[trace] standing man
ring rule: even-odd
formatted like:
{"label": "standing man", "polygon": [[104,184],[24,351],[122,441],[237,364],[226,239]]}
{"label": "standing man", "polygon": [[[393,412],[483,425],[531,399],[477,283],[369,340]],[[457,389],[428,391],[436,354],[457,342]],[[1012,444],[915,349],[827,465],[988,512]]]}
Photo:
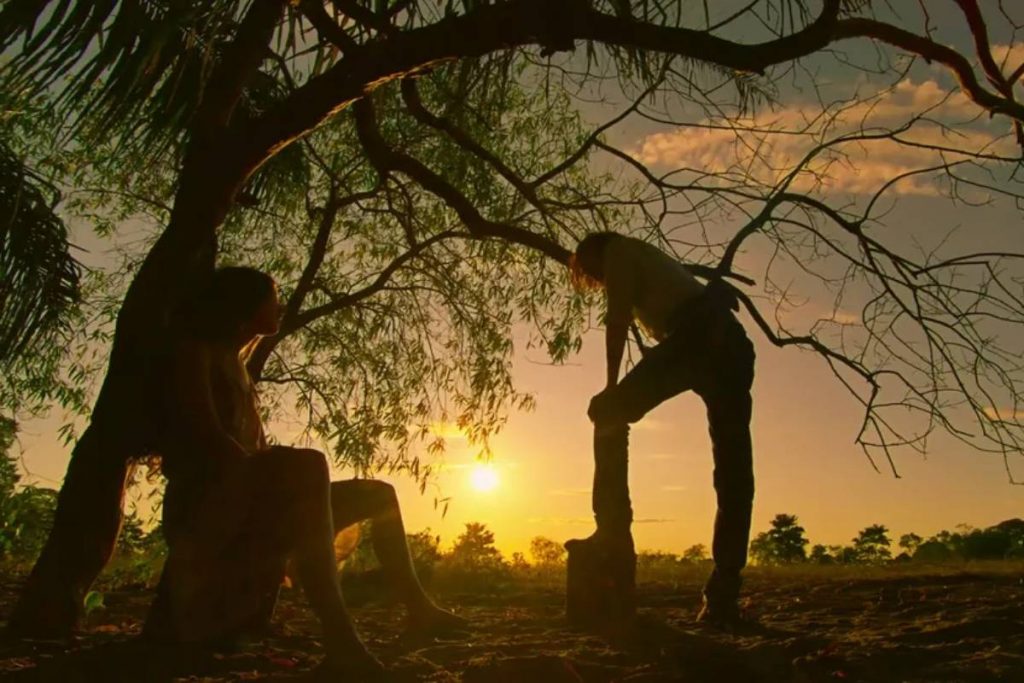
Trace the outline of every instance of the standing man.
{"label": "standing man", "polygon": [[[645,242],[610,231],[590,235],[581,240],[570,262],[573,281],[581,289],[603,288],[607,299],[606,334],[607,384],[591,401],[588,414],[595,425],[595,458],[594,509],[598,529],[591,542],[620,545],[632,520],[626,477],[628,424],[639,421],[651,408],[687,390],[694,390],[706,404],[714,459],[714,485],[718,499],[713,542],[714,568],[703,589],[703,604],[698,619],[727,629],[741,625],[738,604],[741,570],[745,567],[754,489],[750,429],[754,352],[751,343],[731,310],[739,310],[736,300],[721,283],[701,284],[680,262]],[[659,344],[646,351],[639,363],[619,381],[619,371],[629,328],[635,319]]]}

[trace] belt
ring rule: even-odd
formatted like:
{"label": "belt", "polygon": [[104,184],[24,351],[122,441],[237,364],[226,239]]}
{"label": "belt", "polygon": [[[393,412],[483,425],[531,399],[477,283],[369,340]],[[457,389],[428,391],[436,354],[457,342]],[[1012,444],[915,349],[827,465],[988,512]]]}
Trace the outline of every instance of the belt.
{"label": "belt", "polygon": [[730,313],[732,307],[728,298],[722,296],[722,292],[720,288],[709,285],[701,294],[681,303],[668,318],[667,332],[666,336],[674,334],[682,328],[691,327],[719,316],[723,316]]}

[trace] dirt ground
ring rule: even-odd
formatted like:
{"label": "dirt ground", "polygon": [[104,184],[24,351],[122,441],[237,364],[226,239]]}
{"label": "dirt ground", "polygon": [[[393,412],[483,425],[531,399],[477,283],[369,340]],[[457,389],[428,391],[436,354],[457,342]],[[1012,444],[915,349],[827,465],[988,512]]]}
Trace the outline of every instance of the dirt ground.
{"label": "dirt ground", "polygon": [[[700,592],[697,583],[672,588],[650,584],[641,586],[641,610],[634,624],[617,632],[589,633],[571,630],[564,624],[560,591],[537,587],[516,595],[447,595],[445,603],[473,621],[473,632],[459,639],[417,641],[401,636],[401,608],[369,605],[352,609],[369,646],[390,667],[392,680],[481,683],[735,681],[1024,681],[1024,566],[1018,571],[945,571],[856,577],[754,573],[745,586],[747,612],[763,625],[763,632],[737,637],[692,623]],[[295,592],[282,597],[275,634],[232,653],[198,654],[155,652],[136,639],[149,597],[143,590],[106,594],[106,607],[91,614],[81,637],[71,644],[4,640],[0,646],[0,679],[16,681],[305,681],[322,655],[314,621]],[[0,587],[0,606],[6,615],[17,585],[10,580]]]}

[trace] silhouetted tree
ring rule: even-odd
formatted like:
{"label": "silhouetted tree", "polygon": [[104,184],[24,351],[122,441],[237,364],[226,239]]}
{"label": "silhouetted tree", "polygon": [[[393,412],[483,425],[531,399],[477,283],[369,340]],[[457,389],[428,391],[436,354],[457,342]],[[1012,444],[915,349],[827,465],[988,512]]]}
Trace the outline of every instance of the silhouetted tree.
{"label": "silhouetted tree", "polygon": [[485,569],[501,566],[503,561],[500,551],[494,546],[495,538],[493,532],[488,529],[486,524],[475,522],[465,523],[465,529],[456,540],[448,556],[453,564],[460,567]]}
{"label": "silhouetted tree", "polygon": [[522,552],[513,552],[509,562],[510,569],[520,572],[530,568],[530,566]]}
{"label": "silhouetted tree", "polygon": [[565,561],[566,551],[562,544],[542,536],[537,536],[530,540],[530,554],[535,564],[540,566],[549,567],[563,565]]}
{"label": "silhouetted tree", "polygon": [[[264,216],[260,239],[273,240],[278,209],[302,207],[301,182],[309,167],[296,162],[295,146],[348,116],[358,168],[340,176],[346,198],[389,184],[388,196],[372,213],[399,213],[425,193],[439,201],[429,237],[411,220],[406,241],[387,241],[393,256],[437,246],[438,232],[468,232],[473,263],[494,262],[513,252],[542,288],[510,299],[496,334],[458,340],[479,345],[466,384],[503,374],[513,317],[533,321],[555,290],[553,274],[580,233],[577,222],[562,222],[561,207],[594,213],[591,225],[625,226],[668,244],[687,244],[704,277],[732,277],[751,238],[763,240],[777,257],[761,274],[763,292],[737,292],[744,308],[770,343],[814,349],[865,406],[859,441],[871,455],[897,443],[921,449],[933,428],[1004,455],[1020,453],[1023,424],[1010,406],[1020,403],[1021,374],[1005,365],[1023,318],[1013,279],[1017,255],[957,250],[908,255],[906,230],[879,230],[894,183],[919,181],[961,203],[979,188],[1013,200],[1019,154],[1003,133],[1020,136],[1024,110],[1013,91],[1021,71],[995,58],[988,22],[1007,30],[1017,21],[1012,8],[986,9],[965,0],[940,20],[969,30],[971,43],[950,47],[932,31],[934,15],[921,2],[900,13],[860,0],[763,0],[735,8],[706,2],[696,12],[675,0],[567,0],[286,2],[282,0],[141,3],[124,0],[101,3],[8,2],[0,9],[1,91],[42,98],[69,148],[109,151],[112,189],[145,196],[155,187],[167,209],[157,238],[135,270],[119,307],[106,376],[65,478],[53,532],[13,620],[24,631],[65,632],[73,626],[85,592],[115,546],[129,461],[153,452],[152,378],[172,309],[213,269],[220,241],[229,245],[247,210]],[[863,101],[867,110],[904,82],[906,56],[919,57],[957,79],[967,107],[995,116],[1001,132],[958,137],[930,103],[878,127],[858,114],[860,77],[817,113],[775,126],[748,125],[754,106],[773,97],[795,59],[819,53],[853,66],[837,46],[853,39],[877,47],[876,77]],[[610,124],[553,146],[562,162],[542,169],[528,166],[549,144],[516,156],[466,133],[477,112],[460,108],[468,88],[486,90],[500,109],[509,83],[528,82],[561,96],[587,98],[613,74],[626,102]],[[739,150],[710,178],[704,164],[683,160],[670,170],[609,144],[608,128],[626,118],[733,136],[715,147]],[[831,170],[845,163],[847,151],[877,143],[928,153],[899,174],[856,191],[863,202],[825,196]],[[797,264],[829,298],[820,309],[832,312],[796,331],[761,308],[784,308],[790,299],[777,270]],[[640,192],[611,192],[611,212],[600,192],[577,198],[566,175],[597,151],[617,165],[608,187],[627,172],[641,184]],[[584,308],[578,299],[559,295],[566,319],[538,332],[558,356],[577,347]],[[488,67],[463,74],[439,100],[424,98],[416,79],[429,69],[457,73],[465,63]],[[379,404],[337,405],[320,419],[360,424]],[[346,252],[342,237],[320,250],[344,271],[376,247]],[[355,344],[400,324],[401,319],[374,315],[370,306],[346,314],[373,320]],[[427,139],[459,154],[438,154],[431,144],[408,153],[400,143],[412,120]],[[528,143],[543,127],[500,115],[487,118],[490,129],[515,128]],[[778,138],[803,140],[811,149],[783,162],[768,153]],[[320,290],[315,280],[304,284],[314,306],[334,306],[353,291]],[[306,343],[314,351],[339,338],[333,320],[323,320]],[[482,209],[473,188],[504,188],[503,199]],[[351,448],[370,467],[363,440],[334,443],[336,452]],[[707,221],[724,214],[729,234],[710,235]],[[437,289],[454,283],[423,277],[408,287]],[[75,179],[86,166],[55,170],[62,183]],[[498,381],[498,399],[514,401],[516,394]],[[852,282],[864,284],[863,298],[850,302]],[[495,310],[477,307],[472,295],[458,311]],[[315,151],[329,157],[338,149],[317,143]],[[815,83],[796,86],[825,98]],[[338,433],[363,436],[373,430],[352,428]]]}
{"label": "silhouetted tree", "polygon": [[756,536],[751,543],[750,552],[754,561],[760,564],[787,564],[807,560],[806,547],[809,542],[806,538],[804,528],[798,524],[796,515],[782,514],[777,514],[771,523],[771,529]]}
{"label": "silhouetted tree", "polygon": [[29,561],[34,560],[42,548],[52,524],[56,507],[57,491],[32,485],[19,486],[22,478],[16,458],[9,452],[15,441],[17,426],[13,420],[0,417],[0,560]]}
{"label": "silhouetted tree", "polygon": [[933,562],[943,562],[953,558],[953,552],[947,544],[932,538],[922,542],[917,548],[913,556],[914,561]]}
{"label": "silhouetted tree", "polygon": [[703,544],[695,544],[684,550],[682,557],[683,561],[697,563],[701,562],[708,559],[708,552],[707,547]]}
{"label": "silhouetted tree", "polygon": [[829,548],[824,545],[819,544],[815,544],[812,548],[809,558],[810,561],[816,564],[833,564],[836,560],[830,553]]}
{"label": "silhouetted tree", "polygon": [[888,529],[883,525],[872,525],[860,531],[857,537],[853,539],[853,547],[855,555],[857,561],[872,563],[882,562],[891,559],[891,553],[890,549],[891,541],[888,536]]}
{"label": "silhouetted tree", "polygon": [[427,581],[432,574],[434,567],[441,558],[440,545],[440,536],[432,533],[429,527],[419,532],[407,534],[407,544],[418,575]]}
{"label": "silhouetted tree", "polygon": [[923,541],[923,538],[915,533],[909,533],[901,536],[898,543],[899,547],[905,550],[908,554],[913,555],[916,551]]}

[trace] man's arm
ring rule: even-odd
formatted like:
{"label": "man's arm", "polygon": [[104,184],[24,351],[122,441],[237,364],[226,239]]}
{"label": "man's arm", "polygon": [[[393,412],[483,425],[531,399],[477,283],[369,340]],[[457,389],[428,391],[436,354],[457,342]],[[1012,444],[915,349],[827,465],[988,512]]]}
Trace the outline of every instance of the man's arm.
{"label": "man's arm", "polygon": [[607,388],[614,387],[617,383],[623,354],[628,334],[629,324],[616,321],[608,321],[606,325],[606,336]]}

